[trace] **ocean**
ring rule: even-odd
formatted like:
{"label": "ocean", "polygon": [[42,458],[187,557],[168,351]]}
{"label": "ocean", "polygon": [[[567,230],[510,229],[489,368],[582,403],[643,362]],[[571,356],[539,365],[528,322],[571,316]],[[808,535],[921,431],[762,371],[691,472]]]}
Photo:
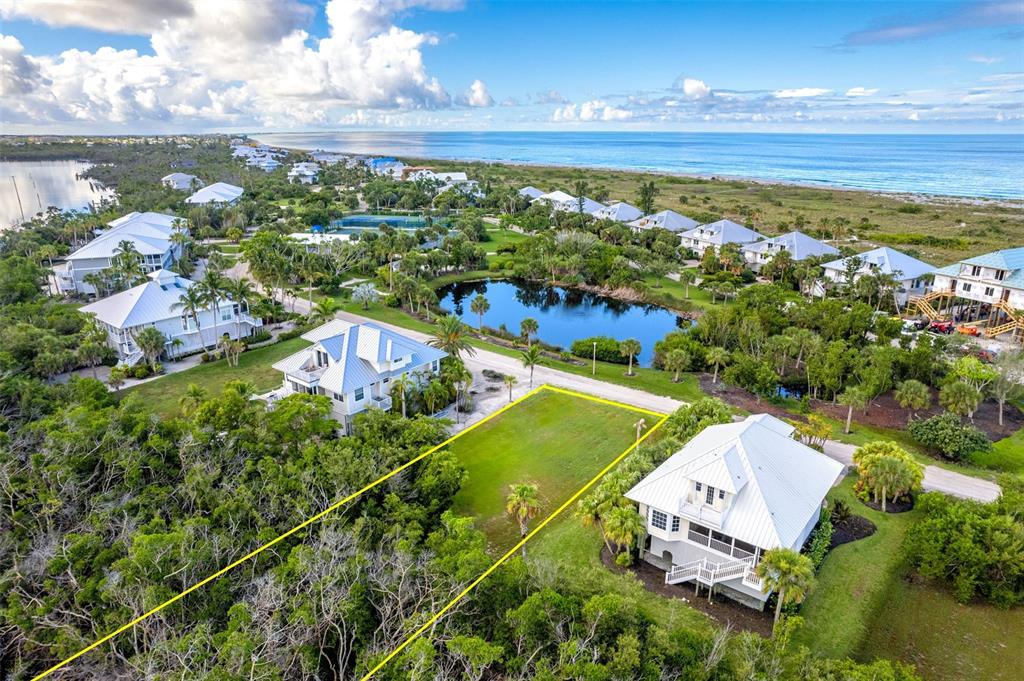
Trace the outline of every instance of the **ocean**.
{"label": "ocean", "polygon": [[609,168],[706,176],[735,177],[849,189],[1001,199],[1024,199],[1024,134],[1002,135],[865,135],[643,132],[355,132],[259,133],[253,135],[264,143],[295,148],[409,157]]}

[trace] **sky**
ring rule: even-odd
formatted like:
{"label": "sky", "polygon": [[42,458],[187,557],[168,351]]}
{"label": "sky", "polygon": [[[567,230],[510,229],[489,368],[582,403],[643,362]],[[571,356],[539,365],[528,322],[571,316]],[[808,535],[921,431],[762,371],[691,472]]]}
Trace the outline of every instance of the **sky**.
{"label": "sky", "polygon": [[819,1],[811,2],[702,2],[451,0],[0,0],[0,133],[164,133],[214,131],[295,131],[365,129],[454,130],[573,130],[966,133],[1024,133],[1024,0],[964,2]]}

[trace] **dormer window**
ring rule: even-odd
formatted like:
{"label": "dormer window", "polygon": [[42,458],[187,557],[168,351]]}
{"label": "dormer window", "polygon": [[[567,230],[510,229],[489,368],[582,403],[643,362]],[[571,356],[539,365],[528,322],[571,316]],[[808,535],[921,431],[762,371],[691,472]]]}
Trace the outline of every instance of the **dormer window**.
{"label": "dormer window", "polygon": [[321,350],[316,350],[316,363],[318,367],[324,367],[328,366],[328,357],[327,353]]}

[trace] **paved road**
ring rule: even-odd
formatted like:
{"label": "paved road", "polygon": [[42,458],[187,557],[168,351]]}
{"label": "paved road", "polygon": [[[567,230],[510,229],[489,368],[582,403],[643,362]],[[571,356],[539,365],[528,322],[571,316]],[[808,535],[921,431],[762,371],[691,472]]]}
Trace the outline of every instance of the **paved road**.
{"label": "paved road", "polygon": [[[544,383],[577,391],[663,413],[670,413],[687,403],[675,399],[550,368],[538,366],[534,369],[533,386]],[[996,499],[1002,491],[997,484],[931,465],[926,465],[922,488],[928,491],[937,491],[959,497],[988,502]],[[474,356],[466,358],[467,367],[477,376],[485,369],[516,376],[519,382],[513,390],[514,397],[518,397],[530,390],[529,371],[523,367],[518,359],[478,348]],[[370,321],[423,342],[429,339],[429,335],[346,312],[338,312],[338,318],[357,323]],[[855,446],[831,440],[825,443],[824,453],[843,464],[851,465]],[[228,273],[235,277],[248,275],[245,263],[239,263]],[[308,303],[299,297],[295,302],[296,312],[307,313]],[[480,417],[474,414],[469,419],[470,424]]]}

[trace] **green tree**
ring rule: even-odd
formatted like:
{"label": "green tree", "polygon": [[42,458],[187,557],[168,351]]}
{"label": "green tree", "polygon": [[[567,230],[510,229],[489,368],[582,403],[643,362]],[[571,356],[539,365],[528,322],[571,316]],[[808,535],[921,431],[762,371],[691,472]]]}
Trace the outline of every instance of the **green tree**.
{"label": "green tree", "polygon": [[837,398],[839,403],[848,407],[848,411],[845,423],[844,433],[848,435],[851,431],[852,421],[852,417],[854,409],[864,409],[868,404],[870,399],[868,393],[862,388],[858,386],[849,386]]}
{"label": "green tree", "polygon": [[472,299],[470,308],[473,313],[478,315],[478,329],[481,333],[483,330],[483,318],[484,316],[490,308],[490,304],[486,297],[481,294],[479,294]]}
{"label": "green tree", "polygon": [[697,277],[696,272],[692,269],[684,269],[679,272],[679,280],[684,286],[684,298],[688,300],[689,298],[689,288],[695,281]]}
{"label": "green tree", "polygon": [[377,301],[378,297],[378,293],[375,287],[370,283],[360,283],[352,290],[352,299],[361,305],[362,309],[367,310],[369,306]]}
{"label": "green tree", "polygon": [[609,510],[603,519],[603,531],[607,539],[614,543],[620,552],[629,549],[645,531],[645,523],[643,517],[631,506],[615,506]]}
{"label": "green tree", "polygon": [[461,359],[463,353],[471,356],[475,355],[475,350],[470,343],[465,331],[465,326],[459,317],[453,314],[449,314],[439,318],[436,322],[432,331],[432,337],[427,343],[446,352],[452,357]]}
{"label": "green tree", "polygon": [[96,367],[103,359],[105,353],[105,349],[104,345],[97,341],[92,339],[85,339],[78,347],[76,351],[76,358],[79,363],[90,368],[94,379],[98,379]]}
{"label": "green tree", "polygon": [[713,383],[717,383],[717,378],[720,368],[728,364],[730,359],[730,353],[724,348],[718,346],[709,348],[706,354],[706,362],[713,367],[714,371],[713,376]]}
{"label": "green tree", "polygon": [[680,349],[673,349],[666,355],[664,363],[665,369],[674,372],[673,382],[678,383],[680,372],[685,371],[689,368],[692,360],[690,355],[687,351]]}
{"label": "green tree", "polygon": [[1024,352],[1005,351],[999,354],[993,363],[995,375],[988,387],[988,392],[998,403],[998,425],[1003,426],[1004,410],[1005,404],[1020,399],[1024,394]]}
{"label": "green tree", "polygon": [[539,326],[537,320],[532,318],[527,317],[522,320],[520,324],[520,331],[521,335],[529,347],[532,345],[532,337],[537,333]]}
{"label": "green tree", "polygon": [[628,357],[629,362],[626,376],[634,376],[633,367],[633,360],[641,351],[641,346],[639,341],[630,337],[620,343],[620,352],[623,357]]}
{"label": "green tree", "polygon": [[503,381],[509,392],[509,402],[511,403],[513,400],[513,388],[516,384],[518,379],[514,375],[508,374],[503,375]]}
{"label": "green tree", "polygon": [[[517,483],[509,486],[510,491],[506,498],[506,512],[518,523],[522,540],[525,539],[529,531],[528,522],[540,512],[540,502],[537,484]],[[522,554],[525,560],[526,555],[525,542],[522,547]]]}
{"label": "green tree", "polygon": [[981,393],[971,385],[964,381],[958,380],[946,384],[940,389],[939,402],[946,410],[961,417],[968,416],[973,423],[973,414],[981,400]]}
{"label": "green tree", "polygon": [[391,395],[395,397],[396,393],[401,404],[401,411],[403,418],[407,417],[407,403],[408,395],[415,385],[413,379],[407,374],[403,374],[392,380]]}
{"label": "green tree", "polygon": [[188,417],[192,415],[204,401],[209,397],[206,389],[194,383],[189,383],[184,393],[179,399],[178,403],[184,416]]}
{"label": "green tree", "polygon": [[165,350],[167,340],[164,334],[160,330],[153,326],[149,326],[142,329],[134,334],[134,340],[139,349],[143,354],[151,368],[155,370],[158,359]]}
{"label": "green tree", "polygon": [[323,298],[315,304],[311,311],[310,318],[316,323],[321,324],[333,319],[341,307],[339,303],[334,298]]}
{"label": "green tree", "polygon": [[802,601],[813,582],[813,564],[809,558],[790,549],[781,547],[770,549],[763,554],[756,568],[756,574],[763,582],[763,590],[767,593],[773,591],[777,592],[777,603],[774,616],[773,636],[778,625],[783,603]]}
{"label": "green tree", "polygon": [[194,285],[190,287],[181,293],[177,302],[173,303],[170,308],[172,311],[181,310],[185,317],[191,317],[195,322],[197,332],[201,334],[201,329],[200,314],[206,307],[206,301],[200,288]]}
{"label": "green tree", "polygon": [[923,410],[928,408],[931,404],[932,397],[928,386],[921,382],[914,379],[907,379],[900,383],[895,392],[894,395],[901,407],[908,410],[908,416],[907,420],[909,424],[918,410]]}
{"label": "green tree", "polygon": [[224,286],[225,294],[233,303],[233,310],[235,321],[236,338],[241,338],[241,317],[243,313],[249,313],[252,305],[258,300],[258,296],[249,280],[242,278],[237,279],[227,279]]}
{"label": "green tree", "polygon": [[886,512],[886,502],[888,498],[894,499],[920,488],[923,479],[924,467],[915,461],[912,456],[893,442],[883,441],[874,441],[858,448],[853,455],[853,462],[857,466],[860,482],[864,487],[872,492],[876,503],[880,502],[882,511]]}
{"label": "green tree", "polygon": [[529,385],[532,390],[534,372],[535,368],[540,362],[542,358],[541,352],[539,346],[529,346],[527,350],[521,352],[521,362],[524,368],[529,369],[530,373]]}
{"label": "green tree", "polygon": [[637,200],[638,202],[637,207],[646,215],[654,213],[654,200],[659,191],[653,180],[646,182],[641,182],[638,189]]}
{"label": "green tree", "polygon": [[436,413],[437,409],[445,403],[450,397],[449,389],[441,381],[434,379],[429,382],[425,388],[422,396],[430,414]]}
{"label": "green tree", "polygon": [[127,368],[121,364],[116,366],[112,367],[108,377],[108,383],[115,391],[119,396],[121,387],[125,384],[127,377]]}

